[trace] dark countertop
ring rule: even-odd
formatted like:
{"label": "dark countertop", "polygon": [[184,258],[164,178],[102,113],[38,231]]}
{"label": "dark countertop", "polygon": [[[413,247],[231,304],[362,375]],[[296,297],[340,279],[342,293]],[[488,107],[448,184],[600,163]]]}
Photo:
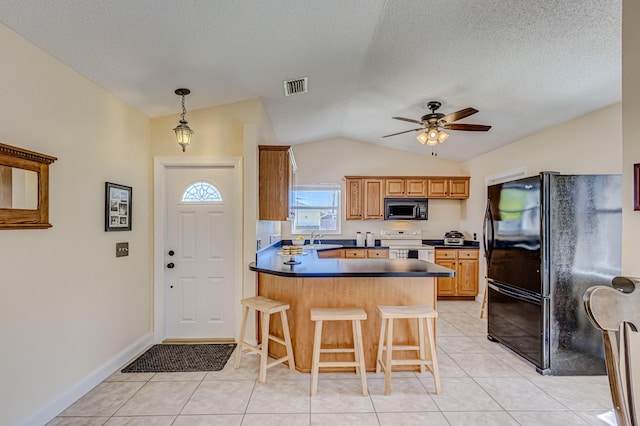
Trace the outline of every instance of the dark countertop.
{"label": "dark countertop", "polygon": [[346,259],[318,258],[315,250],[303,251],[306,255],[296,256],[296,260],[302,262],[297,265],[287,265],[282,262],[289,260],[289,256],[277,255],[281,248],[274,246],[260,251],[257,255],[257,261],[249,264],[249,270],[287,277],[451,277],[455,275],[455,271],[429,262],[415,259]]}
{"label": "dark countertop", "polygon": [[[343,246],[342,248],[351,249],[351,248],[368,249],[386,249],[386,246],[381,246],[381,240],[375,240],[375,246],[356,246],[356,240],[334,239],[323,239],[318,241],[320,241],[324,244],[339,244]],[[422,240],[423,244],[432,246],[436,248],[459,249],[479,249],[479,241],[465,240],[463,245],[459,246],[445,245],[443,239],[438,240]],[[291,240],[282,240],[282,245],[292,245]],[[279,247],[280,243],[272,245],[275,247]],[[309,240],[305,240],[305,244],[309,244]]]}

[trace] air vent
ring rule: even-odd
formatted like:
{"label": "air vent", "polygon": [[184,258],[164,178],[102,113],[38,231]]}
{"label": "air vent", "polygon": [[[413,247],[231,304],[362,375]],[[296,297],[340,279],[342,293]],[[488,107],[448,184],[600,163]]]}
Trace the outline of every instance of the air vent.
{"label": "air vent", "polygon": [[308,78],[306,77],[296,79],[283,81],[285,96],[289,96],[308,92]]}

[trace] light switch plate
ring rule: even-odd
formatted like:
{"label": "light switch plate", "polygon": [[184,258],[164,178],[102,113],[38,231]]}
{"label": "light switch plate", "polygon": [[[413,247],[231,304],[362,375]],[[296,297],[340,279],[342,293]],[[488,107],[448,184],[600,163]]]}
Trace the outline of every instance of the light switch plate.
{"label": "light switch plate", "polygon": [[118,242],[120,243],[116,243],[116,257],[119,257],[128,256],[129,252],[129,243],[127,242]]}

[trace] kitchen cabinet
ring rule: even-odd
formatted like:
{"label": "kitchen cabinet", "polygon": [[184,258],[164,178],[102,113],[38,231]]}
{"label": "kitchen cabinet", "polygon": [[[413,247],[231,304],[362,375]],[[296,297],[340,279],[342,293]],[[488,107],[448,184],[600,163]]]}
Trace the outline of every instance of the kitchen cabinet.
{"label": "kitchen cabinet", "polygon": [[390,197],[401,198],[405,197],[410,198],[423,197],[427,197],[427,178],[413,177],[411,178],[385,178],[385,197]]}
{"label": "kitchen cabinet", "polygon": [[380,220],[384,219],[384,198],[383,193],[384,183],[384,179],[372,179],[368,178],[363,180],[363,191],[364,195],[363,202],[364,208],[363,215],[363,219],[367,220],[370,219],[376,219]]}
{"label": "kitchen cabinet", "polygon": [[384,179],[380,178],[358,177],[345,177],[346,188],[345,205],[345,216],[346,220],[368,220],[375,219],[380,220],[384,218]]}
{"label": "kitchen cabinet", "polygon": [[435,254],[435,263],[456,271],[456,276],[448,278],[437,278],[437,291],[438,297],[475,298],[478,291],[478,249],[436,249]]}
{"label": "kitchen cabinet", "polygon": [[465,199],[469,198],[469,177],[429,177],[427,184],[427,198],[434,198]]}
{"label": "kitchen cabinet", "polygon": [[292,150],[290,146],[271,145],[259,145],[259,220],[266,220],[281,221],[286,220],[292,217],[294,180],[296,168]]}
{"label": "kitchen cabinet", "polygon": [[345,216],[346,220],[352,220],[363,219],[363,184],[362,179],[358,178],[353,179],[349,178],[346,178],[346,197],[345,210],[346,214]]}
{"label": "kitchen cabinet", "polygon": [[358,248],[354,249],[344,249],[344,257],[347,258],[388,258],[388,249],[375,249]]}
{"label": "kitchen cabinet", "polygon": [[343,249],[332,249],[330,250],[321,250],[317,251],[317,257],[320,258],[344,258],[345,256],[345,250]]}

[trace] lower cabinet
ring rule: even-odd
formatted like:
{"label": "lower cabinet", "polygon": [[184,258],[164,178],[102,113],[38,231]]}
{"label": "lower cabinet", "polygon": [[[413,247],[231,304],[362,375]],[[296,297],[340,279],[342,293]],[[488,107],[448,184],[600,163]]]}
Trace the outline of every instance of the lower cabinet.
{"label": "lower cabinet", "polygon": [[436,249],[435,254],[435,263],[442,266],[456,271],[456,276],[449,278],[437,278],[438,292],[438,297],[475,297],[478,292],[478,249]]}
{"label": "lower cabinet", "polygon": [[318,258],[388,258],[388,249],[362,249],[356,248],[354,249],[345,249],[323,250],[317,252]]}
{"label": "lower cabinet", "polygon": [[317,251],[317,257],[320,258],[344,258],[344,254],[345,250],[343,249],[333,249],[331,250],[321,250]]}

